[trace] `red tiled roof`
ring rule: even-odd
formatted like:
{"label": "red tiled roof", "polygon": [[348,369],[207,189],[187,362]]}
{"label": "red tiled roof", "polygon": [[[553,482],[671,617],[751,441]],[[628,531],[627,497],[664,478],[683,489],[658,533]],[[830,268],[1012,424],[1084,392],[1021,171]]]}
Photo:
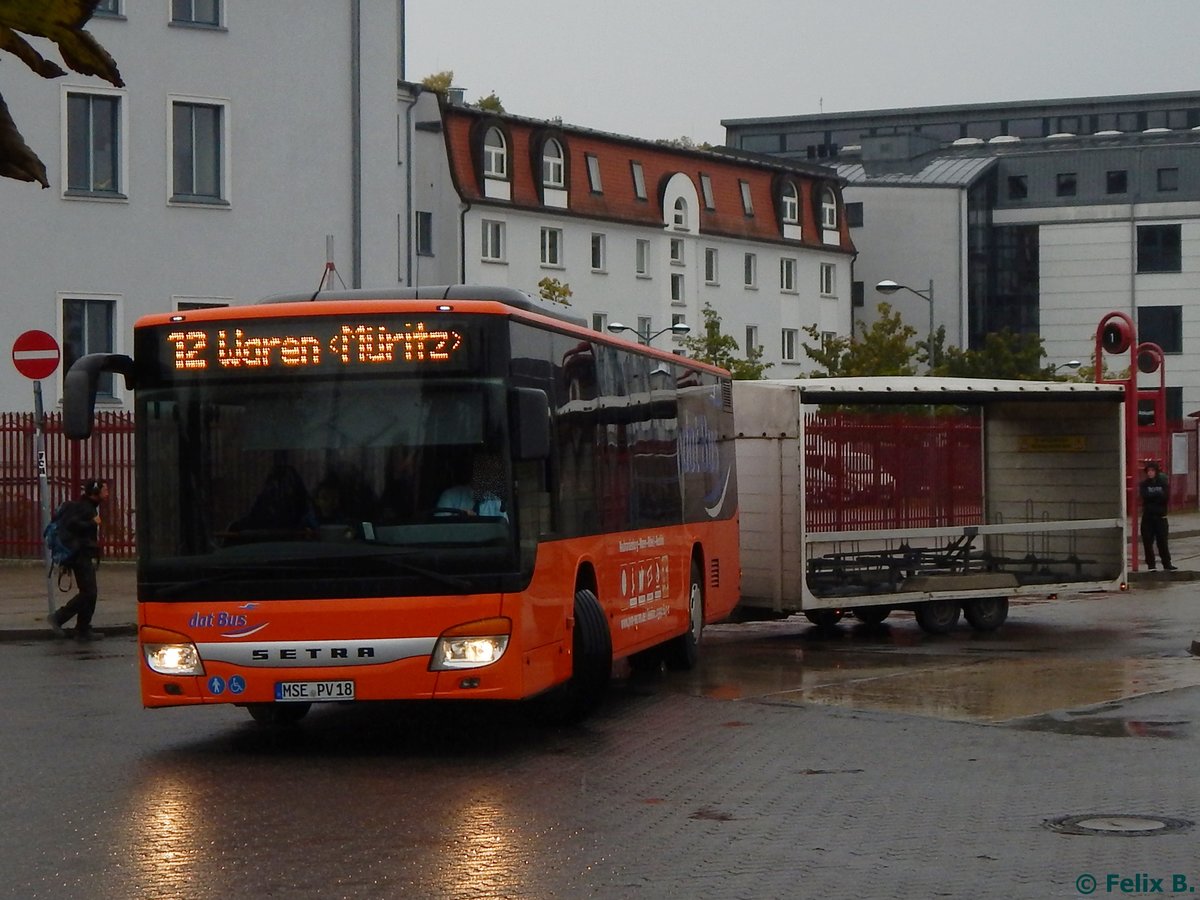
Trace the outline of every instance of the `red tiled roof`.
{"label": "red tiled roof", "polygon": [[[552,213],[662,228],[664,216],[661,204],[663,186],[672,175],[682,172],[691,178],[700,198],[699,233],[847,252],[854,252],[841,203],[840,181],[835,171],[813,166],[790,166],[784,161],[741,160],[716,152],[694,151],[652,142],[456,106],[443,105],[443,126],[452,176],[460,195],[469,202],[530,210],[547,208]],[[500,125],[507,137],[511,201],[485,198],[481,175],[471,141],[484,123]],[[567,157],[569,209],[544,207],[540,197],[541,154],[531,152],[535,143],[540,147],[543,131],[550,131],[561,142]],[[793,181],[799,193],[803,241],[783,240],[774,194],[781,177]],[[838,200],[840,246],[824,245],[818,225],[819,203],[813,200],[825,188],[833,189]],[[590,191],[586,154],[597,156],[601,176],[602,194]],[[630,163],[635,161],[643,166],[647,200],[636,198]],[[715,209],[704,209],[699,175],[710,177]],[[754,216],[744,215],[740,181],[749,182]]]}

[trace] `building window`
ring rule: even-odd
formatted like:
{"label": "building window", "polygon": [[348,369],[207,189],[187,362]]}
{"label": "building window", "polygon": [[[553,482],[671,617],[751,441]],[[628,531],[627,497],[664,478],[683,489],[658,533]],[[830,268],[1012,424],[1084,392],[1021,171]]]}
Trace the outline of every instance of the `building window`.
{"label": "building window", "polygon": [[757,257],[755,253],[744,253],[744,286],[747,288],[757,288]]}
{"label": "building window", "polygon": [[[67,371],[82,356],[93,353],[110,353],[114,351],[115,322],[116,302],[111,300],[66,298],[63,302],[63,372]],[[108,398],[115,398],[113,373],[102,373],[99,377],[96,395]]]}
{"label": "building window", "polygon": [[1077,190],[1077,182],[1076,173],[1060,173],[1056,175],[1056,196],[1061,197],[1071,197],[1076,196]]}
{"label": "building window", "polygon": [[1139,340],[1155,343],[1166,353],[1182,353],[1182,306],[1158,306],[1156,307],[1140,307],[1137,311],[1137,336]]}
{"label": "building window", "polygon": [[687,202],[684,198],[680,197],[675,200],[673,207],[672,223],[674,228],[682,230],[687,230],[689,226],[688,207]]}
{"label": "building window", "polygon": [[715,204],[712,186],[711,177],[705,174],[700,174],[700,180],[702,197],[705,208],[710,211],[715,209]]}
{"label": "building window", "polygon": [[799,198],[797,190],[793,183],[787,182],[783,187],[781,199],[782,213],[783,222],[786,224],[795,224],[799,222]]}
{"label": "building window", "polygon": [[585,154],[590,190],[594,193],[602,193],[602,186],[599,160],[597,156],[590,154]]}
{"label": "building window", "polygon": [[823,229],[828,230],[836,230],[838,226],[836,197],[834,193],[831,189],[825,189],[822,194],[821,212],[822,224]]}
{"label": "building window", "polygon": [[540,245],[541,249],[540,260],[543,266],[561,267],[563,263],[563,233],[562,229],[542,227],[541,232],[541,238]]}
{"label": "building window", "polygon": [[212,27],[219,27],[221,23],[221,0],[172,0],[171,22],[176,24],[197,25]]}
{"label": "building window", "polygon": [[683,302],[685,297],[684,284],[684,275],[681,273],[672,273],[670,280],[670,290],[672,302],[679,303]]}
{"label": "building window", "polygon": [[595,272],[602,272],[606,271],[606,236],[602,233],[592,233],[591,238],[591,269]]}
{"label": "building window", "polygon": [[179,202],[222,202],[227,200],[227,186],[224,182],[228,147],[224,137],[227,131],[227,110],[224,104],[205,103],[185,101],[172,101],[172,134],[171,139],[173,162],[172,200]]}
{"label": "building window", "polygon": [[684,241],[680,238],[671,238],[669,244],[669,254],[670,262],[674,265],[685,265],[684,248]]}
{"label": "building window", "polygon": [[507,147],[505,138],[500,128],[492,127],[487,130],[484,140],[483,156],[484,177],[507,179]]}
{"label": "building window", "polygon": [[546,141],[543,149],[542,170],[543,183],[544,187],[559,188],[564,187],[564,158],[562,146],[557,140],[551,139]]}
{"label": "building window", "polygon": [[753,325],[747,325],[745,329],[745,342],[744,349],[747,355],[753,352],[759,348],[758,327]]}
{"label": "building window", "polygon": [[430,256],[434,255],[433,246],[433,237],[432,212],[415,211],[415,247],[417,255]]}
{"label": "building window", "polygon": [[95,15],[103,17],[122,16],[121,4],[121,0],[99,0],[94,11]]}
{"label": "building window", "polygon": [[1112,170],[1107,172],[1106,177],[1106,194],[1123,194],[1127,193],[1128,187],[1128,178],[1126,170]]}
{"label": "building window", "polygon": [[1174,167],[1160,168],[1157,171],[1157,190],[1161,192],[1169,192],[1178,191],[1179,187],[1179,169]]}
{"label": "building window", "polygon": [[674,313],[671,318],[672,327],[680,325],[686,325],[686,313]]}
{"label": "building window", "polygon": [[792,258],[782,258],[780,262],[780,290],[786,292],[792,293],[796,292],[796,259]]}
{"label": "building window", "polygon": [[786,362],[791,362],[796,360],[798,333],[797,329],[788,329],[784,328],[782,331],[781,359]]}
{"label": "building window", "polygon": [[652,330],[652,319],[648,316],[637,316],[637,334],[644,340],[648,340]]}
{"label": "building window", "polygon": [[862,281],[852,281],[851,288],[851,303],[852,307],[865,307],[865,283]]}
{"label": "building window", "polygon": [[848,227],[854,228],[863,227],[864,221],[863,202],[847,202],[845,205],[845,216]]}
{"label": "building window", "polygon": [[121,197],[121,183],[120,98],[116,95],[67,93],[67,191]]}
{"label": "building window", "polygon": [[633,181],[634,191],[636,198],[643,201],[647,199],[646,187],[643,167],[640,162],[633,161],[631,164],[631,172]]}
{"label": "building window", "polygon": [[481,260],[489,262],[503,262],[505,258],[505,223],[492,220],[483,220],[481,224],[482,247],[481,252]]}
{"label": "building window", "polygon": [[1167,225],[1146,225],[1137,227],[1137,273],[1178,272],[1182,271],[1181,258],[1181,227],[1178,223]]}
{"label": "building window", "polygon": [[836,296],[835,286],[835,266],[832,264],[823,263],[820,265],[819,278],[819,283],[820,293],[824,296]]}
{"label": "building window", "polygon": [[715,285],[719,283],[718,260],[718,250],[715,248],[705,248],[705,282],[710,285]]}
{"label": "building window", "polygon": [[754,215],[754,211],[749,182],[740,179],[739,185],[743,206],[744,214],[749,217]]}
{"label": "building window", "polygon": [[650,242],[645,239],[637,239],[635,247],[635,271],[638,276],[645,277],[649,277],[650,252]]}
{"label": "building window", "polygon": [[601,333],[605,333],[607,329],[608,317],[606,313],[592,313],[592,330]]}
{"label": "building window", "polygon": [[1028,196],[1028,179],[1026,175],[1010,175],[1007,179],[1008,200],[1025,200]]}

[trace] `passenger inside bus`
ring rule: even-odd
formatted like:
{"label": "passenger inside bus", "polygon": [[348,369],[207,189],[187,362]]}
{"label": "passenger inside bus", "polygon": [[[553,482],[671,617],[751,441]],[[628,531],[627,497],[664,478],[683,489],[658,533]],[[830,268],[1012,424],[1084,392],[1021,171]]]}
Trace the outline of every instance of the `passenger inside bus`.
{"label": "passenger inside bus", "polygon": [[444,490],[437,501],[435,515],[442,511],[458,510],[470,516],[483,516],[508,518],[502,498],[506,493],[503,461],[498,455],[484,451],[476,453],[471,463],[471,477],[469,483],[454,485]]}

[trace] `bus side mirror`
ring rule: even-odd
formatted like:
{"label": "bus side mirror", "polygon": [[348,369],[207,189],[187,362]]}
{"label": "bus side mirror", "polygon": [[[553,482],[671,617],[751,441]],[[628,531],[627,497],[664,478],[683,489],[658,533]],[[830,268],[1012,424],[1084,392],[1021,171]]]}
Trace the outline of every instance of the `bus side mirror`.
{"label": "bus side mirror", "polygon": [[100,374],[104,372],[121,373],[124,377],[127,390],[134,388],[134,360],[128,356],[121,354],[96,353],[83,356],[72,365],[64,379],[63,406],[63,430],[69,439],[82,440],[90,437],[92,431],[96,393]]}
{"label": "bus side mirror", "polygon": [[512,444],[512,455],[515,460],[533,460],[548,458],[550,450],[550,414],[548,397],[544,391],[533,388],[516,387],[509,390],[510,428]]}

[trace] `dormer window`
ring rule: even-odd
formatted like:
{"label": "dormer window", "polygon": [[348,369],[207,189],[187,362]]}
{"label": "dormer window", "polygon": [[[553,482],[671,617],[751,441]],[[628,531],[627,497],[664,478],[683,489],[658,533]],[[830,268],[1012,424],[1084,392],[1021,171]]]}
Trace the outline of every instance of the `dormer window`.
{"label": "dormer window", "polygon": [[564,157],[562,145],[556,140],[550,139],[545,144],[543,148],[542,167],[543,183],[545,187],[558,188],[564,187]]}
{"label": "dormer window", "polygon": [[487,130],[484,141],[483,165],[485,177],[492,178],[507,179],[507,145],[503,134],[499,128],[493,127]]}
{"label": "dormer window", "polygon": [[785,181],[780,188],[780,213],[782,221],[782,234],[785,239],[798,241],[802,239],[802,227],[800,223],[800,194],[794,182]]}
{"label": "dormer window", "polygon": [[686,230],[689,228],[688,209],[687,201],[681,197],[675,200],[673,211],[673,216],[672,223],[674,228],[681,230]]}
{"label": "dormer window", "polygon": [[821,213],[822,227],[827,230],[836,230],[838,226],[837,215],[837,205],[835,193],[830,189],[826,188],[822,193],[821,208]]}
{"label": "dormer window", "polygon": [[799,224],[799,198],[797,190],[793,183],[787,182],[783,187],[781,197],[782,217],[784,224]]}

